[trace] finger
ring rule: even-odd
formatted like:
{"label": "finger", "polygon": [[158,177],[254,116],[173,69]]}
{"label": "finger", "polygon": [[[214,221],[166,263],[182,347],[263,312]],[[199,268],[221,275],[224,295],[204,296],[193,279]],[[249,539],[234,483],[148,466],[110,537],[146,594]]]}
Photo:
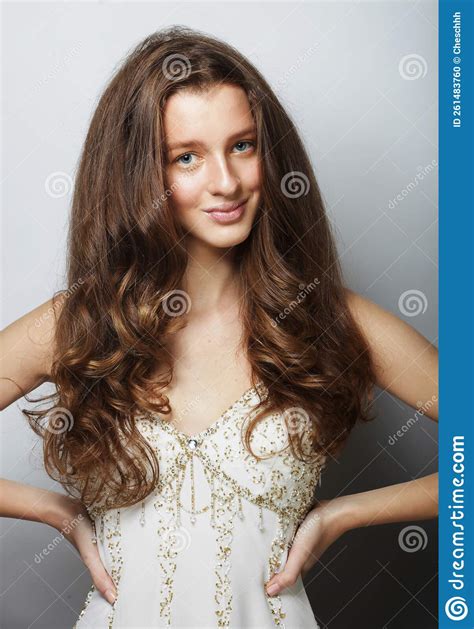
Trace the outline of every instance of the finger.
{"label": "finger", "polygon": [[306,560],[308,553],[304,548],[299,548],[295,546],[291,548],[284,568],[279,572],[273,575],[267,583],[266,588],[267,593],[271,596],[273,596],[279,593],[285,588],[294,584],[301,572],[302,567]]}
{"label": "finger", "polygon": [[266,584],[267,593],[272,596],[278,594],[286,587],[293,585],[301,573],[303,566],[307,563],[308,559],[311,555],[311,550],[308,541],[301,535],[296,537],[290,549],[286,563],[283,570],[273,575]]}
{"label": "finger", "polygon": [[289,570],[285,569],[278,573],[273,576],[268,582],[266,586],[266,590],[268,595],[273,596],[277,595],[284,589],[295,584],[297,579],[299,575],[299,571]]}
{"label": "finger", "polygon": [[117,590],[112,578],[104,567],[97,549],[89,552],[82,559],[89,570],[95,587],[109,603],[113,604],[117,595]]}

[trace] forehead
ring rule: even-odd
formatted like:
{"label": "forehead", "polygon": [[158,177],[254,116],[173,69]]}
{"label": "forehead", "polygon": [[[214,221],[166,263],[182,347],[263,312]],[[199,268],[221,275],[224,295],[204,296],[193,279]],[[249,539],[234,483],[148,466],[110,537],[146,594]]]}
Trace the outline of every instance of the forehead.
{"label": "forehead", "polygon": [[204,142],[222,140],[243,129],[251,128],[255,126],[249,102],[245,91],[236,85],[220,84],[199,93],[186,90],[174,93],[167,102],[164,109],[164,126],[165,142],[167,146],[192,139]]}

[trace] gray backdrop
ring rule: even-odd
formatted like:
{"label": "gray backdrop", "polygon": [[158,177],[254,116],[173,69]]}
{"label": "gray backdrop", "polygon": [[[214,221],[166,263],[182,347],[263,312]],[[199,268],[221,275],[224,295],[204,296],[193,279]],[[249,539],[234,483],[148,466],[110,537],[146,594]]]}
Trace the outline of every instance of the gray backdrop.
{"label": "gray backdrop", "polygon": [[[348,285],[408,322],[437,345],[437,2],[221,2],[125,3],[105,2],[3,3],[3,124],[2,328],[48,298],[63,285],[64,251],[72,180],[90,116],[114,68],[137,42],[155,30],[169,24],[183,24],[206,31],[232,43],[253,61],[270,82],[296,122],[309,151],[335,230]],[[335,542],[305,580],[316,618],[323,628],[340,629],[359,627],[402,629],[436,627],[437,530],[435,521],[418,522],[427,547],[408,553],[397,540],[408,523],[354,530]],[[71,628],[90,586],[89,575],[73,547],[64,540],[39,564],[34,556],[57,536],[49,526],[19,520],[1,519],[0,625],[9,629]],[[415,411],[383,391],[377,390],[378,420],[355,429],[340,461],[331,464],[323,477],[320,495],[327,498],[413,479],[437,471],[437,425],[426,417],[410,423]],[[59,489],[42,470],[41,450],[18,409],[23,399],[3,412],[0,476],[55,490]],[[51,392],[46,384],[34,393]]]}

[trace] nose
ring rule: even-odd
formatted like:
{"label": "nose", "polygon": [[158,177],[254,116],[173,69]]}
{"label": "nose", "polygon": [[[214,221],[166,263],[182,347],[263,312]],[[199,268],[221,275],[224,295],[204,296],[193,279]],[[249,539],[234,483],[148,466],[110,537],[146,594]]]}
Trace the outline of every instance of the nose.
{"label": "nose", "polygon": [[234,170],[229,165],[225,157],[221,156],[217,156],[210,160],[209,173],[209,178],[208,189],[211,194],[216,195],[220,194],[222,195],[231,196],[236,193],[241,183]]}

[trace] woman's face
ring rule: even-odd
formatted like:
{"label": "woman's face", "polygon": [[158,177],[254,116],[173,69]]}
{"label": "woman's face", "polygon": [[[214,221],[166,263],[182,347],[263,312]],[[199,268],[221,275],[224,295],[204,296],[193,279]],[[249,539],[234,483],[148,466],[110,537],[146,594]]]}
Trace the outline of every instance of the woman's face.
{"label": "woman's face", "polygon": [[[247,238],[251,230],[260,200],[260,170],[256,144],[256,130],[246,93],[239,87],[226,84],[220,84],[198,95],[187,90],[173,94],[166,104],[164,111],[165,148],[167,161],[166,178],[172,206],[180,222],[190,237],[218,248],[224,248],[239,244]],[[230,212],[228,206],[234,206],[242,202],[244,206]],[[221,208],[220,214],[208,212],[212,208]]]}

